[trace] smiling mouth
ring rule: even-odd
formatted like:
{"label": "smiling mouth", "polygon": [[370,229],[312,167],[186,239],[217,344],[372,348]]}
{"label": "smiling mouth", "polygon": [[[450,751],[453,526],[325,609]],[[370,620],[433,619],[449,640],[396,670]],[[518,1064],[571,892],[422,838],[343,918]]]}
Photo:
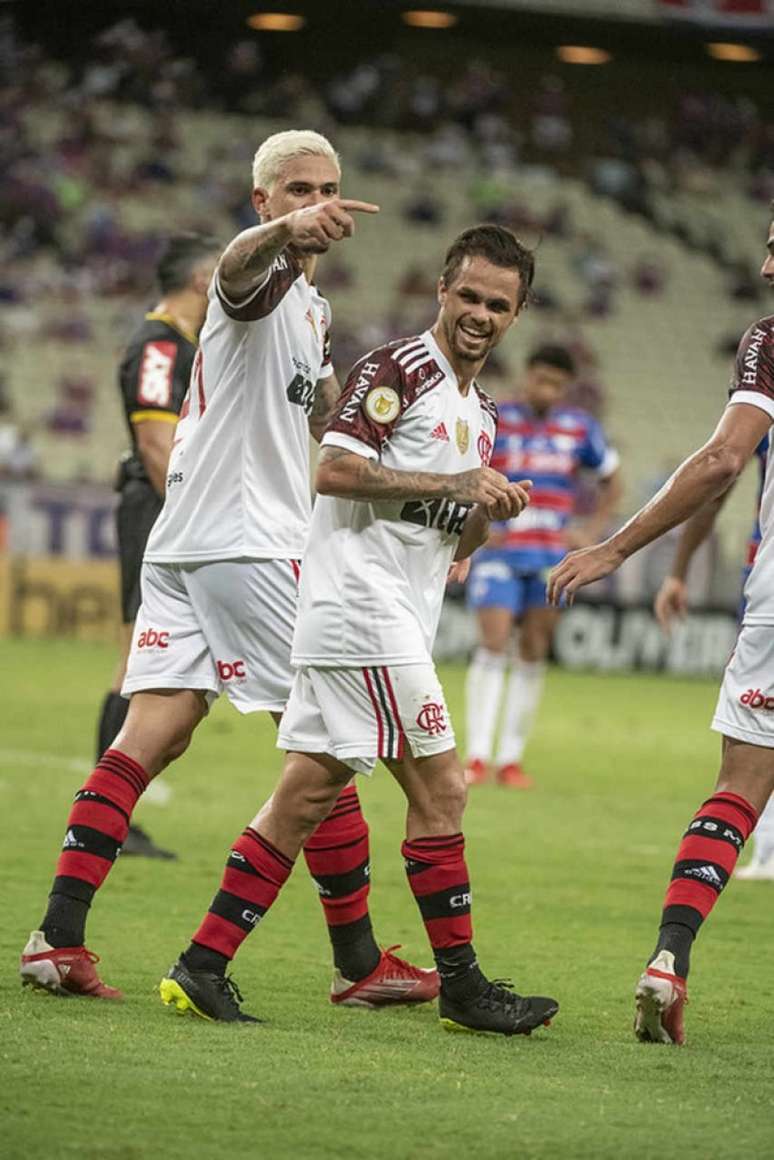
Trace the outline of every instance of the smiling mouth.
{"label": "smiling mouth", "polygon": [[487,339],[489,337],[488,333],[484,332],[475,331],[460,323],[457,328],[469,339],[473,341],[478,341]]}

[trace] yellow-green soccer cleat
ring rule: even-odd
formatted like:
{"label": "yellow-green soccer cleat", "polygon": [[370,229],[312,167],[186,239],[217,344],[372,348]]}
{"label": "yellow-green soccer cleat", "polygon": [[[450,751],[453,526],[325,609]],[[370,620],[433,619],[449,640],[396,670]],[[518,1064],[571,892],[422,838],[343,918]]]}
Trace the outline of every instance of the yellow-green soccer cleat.
{"label": "yellow-green soccer cleat", "polygon": [[259,1019],[241,1011],[242,996],[234,980],[211,972],[201,972],[189,971],[179,959],[158,986],[162,1001],[167,1005],[173,1005],[179,1014],[189,1013],[209,1021],[260,1023]]}

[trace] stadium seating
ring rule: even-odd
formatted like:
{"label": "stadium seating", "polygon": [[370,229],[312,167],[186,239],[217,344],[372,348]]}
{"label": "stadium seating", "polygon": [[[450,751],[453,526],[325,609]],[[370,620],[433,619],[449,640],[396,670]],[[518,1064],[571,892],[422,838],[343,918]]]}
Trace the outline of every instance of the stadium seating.
{"label": "stadium seating", "polygon": [[[561,205],[569,226],[558,234],[522,227],[524,238],[538,247],[537,294],[545,293],[553,309],[529,309],[501,350],[501,374],[486,381],[496,395],[508,389],[525,351],[540,338],[562,339],[579,332],[593,353],[593,375],[605,388],[604,420],[625,458],[626,506],[631,509],[712,427],[724,397],[730,360],[716,351],[721,338],[741,334],[756,313],[750,303],[729,298],[726,272],[708,255],[590,191],[580,179],[560,178],[549,167],[532,165],[500,175],[510,205],[538,223],[554,206]],[[335,311],[334,337],[344,362],[388,337],[424,326],[433,315],[431,295],[402,296],[397,288],[408,270],[418,269],[433,283],[449,238],[477,218],[472,189],[479,175],[474,167],[434,168],[430,193],[437,225],[408,220],[407,205],[420,190],[427,192],[426,137],[345,126],[335,133],[345,164],[345,192],[380,203],[381,218],[361,222],[357,239],[334,255],[345,274],[330,291]],[[7,311],[7,374],[18,420],[33,427],[47,477],[108,479],[126,440],[115,381],[117,355],[145,305],[153,302],[154,289],[123,294],[62,291],[61,262],[50,250],[36,256],[37,279],[60,289],[46,299],[33,338],[13,321],[24,309]],[[93,124],[114,138],[112,185],[120,194],[95,193],[123,237],[155,240],[171,228],[206,228],[226,240],[250,218],[237,219],[234,208],[244,214],[251,156],[257,141],[283,124],[251,118],[246,139],[244,118],[200,111],[182,111],[174,121],[175,145],[162,153],[175,180],[137,180],[137,167],[154,156],[154,119],[144,110],[107,101],[94,104]],[[745,254],[757,255],[760,225],[728,179],[710,208],[688,192],[656,203],[658,213],[689,219],[699,241],[721,226]],[[91,379],[96,392],[85,435],[66,435],[48,430],[44,418],[53,409],[62,375]],[[578,271],[577,252],[589,241],[603,247],[612,273],[607,305],[599,317],[588,309],[589,283]],[[26,115],[26,130],[44,149],[66,133],[65,113],[33,107]],[[633,286],[632,267],[644,255],[665,271],[661,292],[646,296]],[[85,196],[68,214],[65,232],[75,243],[93,228],[94,196]],[[89,341],[63,343],[50,329],[71,317],[73,310],[88,322]],[[377,144],[393,172],[372,172],[368,160]],[[325,264],[321,264],[320,284],[326,290]]]}

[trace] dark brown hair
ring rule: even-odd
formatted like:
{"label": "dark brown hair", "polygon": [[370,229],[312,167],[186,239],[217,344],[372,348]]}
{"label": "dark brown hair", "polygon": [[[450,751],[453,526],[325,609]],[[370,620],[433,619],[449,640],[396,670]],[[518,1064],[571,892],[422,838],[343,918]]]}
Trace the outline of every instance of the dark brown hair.
{"label": "dark brown hair", "polygon": [[526,366],[531,367],[537,364],[544,364],[563,371],[572,376],[576,374],[576,364],[571,352],[564,346],[546,343],[539,346],[532,351],[526,361]]}
{"label": "dark brown hair", "polygon": [[222,246],[215,238],[193,232],[182,232],[168,237],[157,264],[156,273],[158,283],[163,294],[184,290],[192,279],[195,266],[206,257],[220,253]]}
{"label": "dark brown hair", "polygon": [[493,265],[503,268],[515,269],[521,278],[517,306],[521,307],[529,298],[535,270],[534,254],[520,242],[513,232],[503,226],[492,224],[482,224],[465,230],[456,238],[447,251],[442,277],[445,286],[451,286],[465,258],[475,256],[483,257]]}

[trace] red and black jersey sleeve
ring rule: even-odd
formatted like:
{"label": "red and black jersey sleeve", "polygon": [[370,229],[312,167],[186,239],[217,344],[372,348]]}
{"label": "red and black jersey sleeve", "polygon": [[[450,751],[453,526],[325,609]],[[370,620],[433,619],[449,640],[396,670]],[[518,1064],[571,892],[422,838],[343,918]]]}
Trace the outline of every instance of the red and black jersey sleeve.
{"label": "red and black jersey sleeve", "polygon": [[427,392],[443,381],[444,375],[421,336],[398,340],[376,349],[355,364],[347,379],[333,418],[322,441],[343,445],[340,437],[349,437],[379,454],[407,409]]}
{"label": "red and black jersey sleeve", "polygon": [[215,292],[222,308],[229,318],[243,322],[259,321],[272,313],[283,299],[296,280],[301,276],[302,268],[290,252],[286,251],[277,256],[264,279],[251,295],[238,302],[231,301],[224,292],[220,282],[219,272],[216,272],[214,284]]}
{"label": "red and black jersey sleeve", "polygon": [[747,330],[738,347],[729,393],[732,399],[736,396],[741,396],[749,392],[763,395],[770,403],[764,409],[774,411],[774,316],[770,316],[757,322]]}
{"label": "red and black jersey sleeve", "polygon": [[119,382],[128,424],[150,418],[166,418],[175,421],[180,411],[188,387],[196,347],[188,338],[160,319],[147,319],[131,340],[119,370]]}
{"label": "red and black jersey sleeve", "polygon": [[327,428],[323,442],[336,443],[335,439],[328,439],[329,435],[345,436],[365,445],[379,455],[407,404],[404,378],[400,367],[392,358],[392,347],[382,347],[372,352],[355,364],[346,381],[338,401],[335,412]]}

